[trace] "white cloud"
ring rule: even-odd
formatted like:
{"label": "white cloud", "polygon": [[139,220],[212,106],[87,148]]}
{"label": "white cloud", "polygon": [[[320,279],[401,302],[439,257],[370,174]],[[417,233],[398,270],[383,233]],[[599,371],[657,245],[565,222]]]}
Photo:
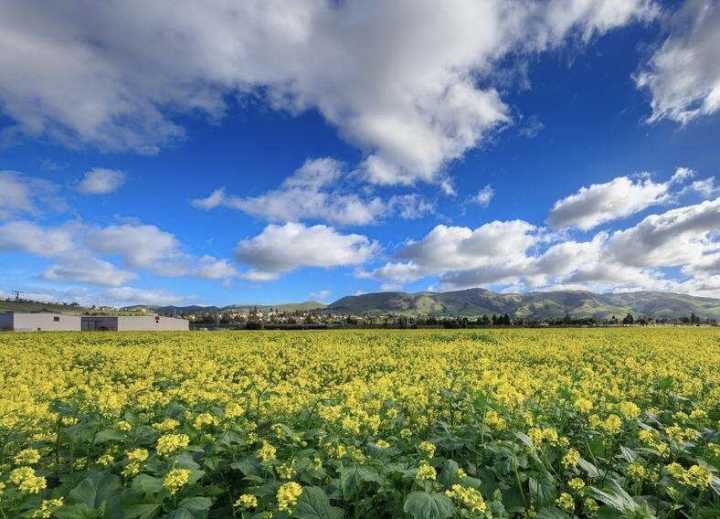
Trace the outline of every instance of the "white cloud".
{"label": "white cloud", "polygon": [[[360,277],[374,278],[384,284],[401,284],[432,276],[439,278],[441,289],[457,289],[478,286],[518,289],[581,288],[598,291],[637,290],[671,290],[709,296],[720,296],[720,198],[648,216],[636,225],[629,228],[612,232],[598,232],[591,240],[582,242],[571,240],[561,234],[550,234],[523,221],[493,222],[476,228],[437,226],[422,240],[409,243],[393,260],[370,272],[360,272]],[[680,269],[680,277],[666,275],[663,270],[669,268]]]}
{"label": "white cloud", "polygon": [[529,54],[557,47],[576,34],[585,42],[616,27],[651,18],[657,12],[649,0],[552,0],[545,2],[455,0],[440,10],[434,0],[397,1],[333,2],[326,0],[208,1],[200,11],[193,3],[159,0],[151,3],[134,1],[106,3],[67,2],[62,9],[51,3],[5,2],[0,11],[0,106],[18,125],[8,131],[47,136],[70,145],[94,144],[109,149],[132,149],[148,153],[185,134],[173,117],[194,110],[218,119],[228,109],[224,100],[233,95],[261,95],[272,107],[293,113],[316,108],[344,137],[364,150],[367,160],[362,164],[368,179],[378,183],[397,184],[441,180],[444,165],[481,143],[488,133],[510,121],[510,111],[492,83],[509,56],[520,62]]}
{"label": "white cloud", "polygon": [[137,274],[119,269],[111,263],[106,261],[91,257],[81,256],[69,256],[62,259],[60,264],[53,265],[46,270],[41,276],[47,280],[68,282],[66,281],[85,283],[95,285],[121,286],[136,278]]}
{"label": "white cloud", "polygon": [[176,259],[180,254],[180,243],[174,235],[160,229],[154,225],[140,224],[122,224],[118,225],[112,225],[102,228],[91,228],[84,238],[85,243],[94,251],[101,254],[120,256],[128,266],[135,268],[152,268],[156,270],[163,269],[160,265]]}
{"label": "white cloud", "polygon": [[338,225],[366,225],[376,223],[379,219],[395,213],[406,219],[418,218],[432,211],[433,206],[418,194],[396,195],[386,201],[378,197],[363,197],[355,193],[346,173],[341,163],[330,158],[308,160],[276,189],[255,197],[242,197],[227,195],[223,188],[213,191],[208,197],[194,200],[190,203],[197,208],[208,210],[221,206],[240,210],[248,214],[274,222],[293,222],[305,220],[322,221]]}
{"label": "white cloud", "polygon": [[666,119],[685,124],[698,117],[715,113],[720,109],[720,4],[714,0],[688,0],[672,18],[670,35],[652,57],[649,62],[636,78],[637,87],[648,89],[652,97],[651,104],[652,109],[651,122]]}
{"label": "white cloud", "polygon": [[490,185],[486,185],[474,196],[470,200],[471,202],[476,204],[484,208],[488,207],[493,198],[495,194],[495,190]]}
{"label": "white cloud", "polygon": [[41,210],[39,206],[56,210],[64,210],[64,203],[56,197],[57,187],[53,183],[40,179],[30,177],[14,171],[0,171],[0,219],[8,219],[23,214],[33,216],[40,214]]}
{"label": "white cloud", "polygon": [[74,240],[74,233],[72,227],[44,228],[33,223],[25,221],[15,221],[0,226],[0,251],[19,251],[45,257],[51,257],[72,251],[75,247]]}
{"label": "white cloud", "polygon": [[[646,208],[667,201],[671,182],[661,183],[656,183],[651,180],[648,175],[641,175],[639,179],[634,180],[626,176],[618,177],[609,182],[601,184],[593,184],[588,187],[583,187],[574,194],[555,202],[547,220],[550,225],[556,228],[576,227],[583,230],[589,230],[604,223],[629,216]],[[673,181],[677,181],[680,177],[673,176]]]}
{"label": "white cloud", "polygon": [[123,305],[127,306],[134,305],[147,305],[154,306],[175,305],[189,302],[188,298],[159,289],[143,289],[125,286],[121,287],[108,289],[103,293],[103,297],[114,305]]}
{"label": "white cloud", "polygon": [[266,281],[274,279],[285,273],[300,267],[321,267],[328,268],[342,266],[359,265],[369,260],[378,251],[378,245],[362,235],[354,234],[340,234],[332,228],[324,225],[307,226],[296,223],[288,223],[284,225],[268,225],[259,235],[239,242],[235,250],[238,261],[249,266],[251,270],[243,275],[244,278],[255,281]]}
{"label": "white cloud", "polygon": [[187,276],[215,280],[228,280],[238,275],[235,267],[226,260],[207,255],[198,257],[184,251],[180,242],[175,236],[152,225],[139,224],[123,224],[100,227],[79,223],[70,223],[55,227],[44,227],[28,221],[14,221],[0,226],[0,252],[23,252],[38,256],[57,259],[58,263],[47,269],[43,275],[47,279],[72,281],[113,286],[119,286],[136,277],[136,273],[123,270],[100,257],[107,256],[119,258],[125,266],[131,269],[143,269],[159,275],[172,277]]}
{"label": "white cloud", "polygon": [[384,281],[401,282],[410,282],[429,275],[435,275],[453,271],[477,269],[491,270],[522,271],[529,261],[526,255],[526,251],[543,240],[542,236],[532,224],[519,220],[503,222],[496,221],[485,224],[475,229],[439,225],[432,229],[422,240],[408,243],[397,256],[398,261],[390,262],[370,274]]}
{"label": "white cloud", "polygon": [[654,267],[692,265],[700,261],[707,253],[720,247],[712,235],[720,229],[720,198],[710,201],[705,201],[699,204],[673,209],[661,214],[649,216],[632,228],[613,233],[607,245],[610,254],[624,264],[640,267]]}
{"label": "white cloud", "polygon": [[93,168],[85,173],[83,178],[77,186],[77,190],[81,193],[91,195],[100,195],[109,194],[119,189],[125,183],[125,174],[120,171],[103,168]]}

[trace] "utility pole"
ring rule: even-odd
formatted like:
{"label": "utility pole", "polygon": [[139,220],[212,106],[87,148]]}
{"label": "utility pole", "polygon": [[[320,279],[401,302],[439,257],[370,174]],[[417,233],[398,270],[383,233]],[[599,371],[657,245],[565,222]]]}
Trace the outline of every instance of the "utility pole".
{"label": "utility pole", "polygon": [[18,302],[20,301],[20,297],[21,293],[19,290],[14,290],[13,292],[15,295],[15,301]]}

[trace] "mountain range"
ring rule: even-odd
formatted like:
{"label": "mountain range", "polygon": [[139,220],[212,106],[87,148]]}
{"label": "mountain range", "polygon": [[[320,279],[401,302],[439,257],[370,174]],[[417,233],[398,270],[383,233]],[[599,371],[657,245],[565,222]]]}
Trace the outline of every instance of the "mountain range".
{"label": "mountain range", "polygon": [[628,313],[638,316],[657,318],[675,318],[686,317],[693,313],[702,318],[720,319],[720,299],[698,297],[674,293],[649,291],[603,294],[574,290],[520,293],[498,293],[479,288],[447,292],[383,292],[344,297],[325,307],[326,311],[357,314],[377,314],[467,316],[507,314],[515,318],[550,319],[563,317],[607,319],[615,316],[620,320]]}
{"label": "mountain range", "polygon": [[[636,317],[675,319],[689,316],[693,313],[701,319],[720,319],[720,299],[690,296],[685,294],[647,291],[605,294],[572,290],[522,293],[496,293],[479,287],[465,290],[445,292],[378,292],[344,297],[328,305],[314,301],[276,305],[182,306],[151,306],[139,305],[107,310],[123,313],[155,312],[166,315],[177,315],[191,313],[246,312],[253,308],[263,311],[274,309],[287,312],[300,311],[313,311],[350,314],[390,314],[412,316],[424,315],[453,316],[509,315],[514,318],[525,318],[538,320],[563,318],[568,315],[576,319],[589,318],[608,319],[614,316],[620,320],[629,313]],[[81,313],[96,311],[81,306],[25,301],[21,302],[0,301],[0,311],[50,311],[66,313]]]}

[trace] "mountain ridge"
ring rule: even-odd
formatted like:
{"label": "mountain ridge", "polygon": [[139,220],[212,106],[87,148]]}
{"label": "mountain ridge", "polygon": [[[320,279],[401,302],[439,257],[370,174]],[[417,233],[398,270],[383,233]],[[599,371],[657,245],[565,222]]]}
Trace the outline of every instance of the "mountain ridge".
{"label": "mountain ridge", "polygon": [[382,292],[343,297],[327,306],[324,311],[342,313],[365,314],[381,314],[459,316],[470,316],[500,314],[507,314],[515,318],[547,319],[564,317],[608,319],[614,316],[620,320],[628,313],[638,316],[673,319],[689,316],[693,313],[703,319],[720,319],[720,299],[693,296],[669,292],[643,291],[604,294],[581,290],[567,290],[520,293],[499,293],[480,288],[473,288],[447,292]]}

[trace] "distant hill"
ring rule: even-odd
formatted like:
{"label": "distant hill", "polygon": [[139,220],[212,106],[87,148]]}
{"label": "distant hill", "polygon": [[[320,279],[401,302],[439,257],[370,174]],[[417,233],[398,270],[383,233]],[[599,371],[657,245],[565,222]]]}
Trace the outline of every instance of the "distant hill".
{"label": "distant hill", "polygon": [[720,319],[720,299],[696,297],[682,294],[659,292],[636,292],[612,294],[599,294],[587,291],[562,291],[519,293],[497,293],[479,288],[440,293],[430,292],[411,293],[399,292],[383,292],[344,297],[327,306],[325,311],[359,314],[378,314],[468,316],[506,314],[518,318],[551,319],[570,315],[574,318],[589,318],[606,319],[615,316],[620,320],[627,314],[657,318],[680,318],[695,313],[698,317]]}

